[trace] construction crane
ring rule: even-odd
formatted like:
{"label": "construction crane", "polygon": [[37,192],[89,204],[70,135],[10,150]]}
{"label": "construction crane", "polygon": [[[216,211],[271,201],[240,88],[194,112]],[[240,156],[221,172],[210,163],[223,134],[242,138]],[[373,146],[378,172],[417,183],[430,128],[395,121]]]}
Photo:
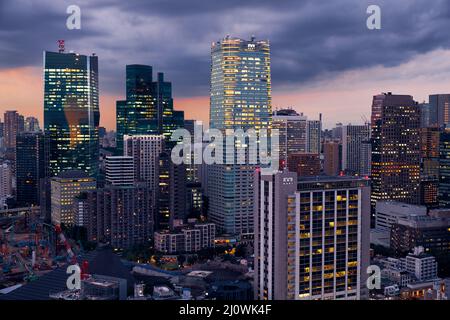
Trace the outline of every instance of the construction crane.
{"label": "construction crane", "polygon": [[59,239],[61,244],[63,244],[66,250],[69,260],[71,264],[78,264],[77,258],[75,254],[73,252],[70,244],[67,240],[64,234],[60,225],[56,225],[55,228],[56,233]]}
{"label": "construction crane", "polygon": [[81,271],[81,279],[85,279],[89,276],[88,271],[89,265],[87,260],[84,260],[81,266],[79,264],[76,256],[72,250],[70,243],[67,240],[62,230],[60,225],[55,225],[55,230],[59,238],[61,243],[65,246],[68,256],[69,260],[72,265],[76,264],[77,265],[80,266]]}

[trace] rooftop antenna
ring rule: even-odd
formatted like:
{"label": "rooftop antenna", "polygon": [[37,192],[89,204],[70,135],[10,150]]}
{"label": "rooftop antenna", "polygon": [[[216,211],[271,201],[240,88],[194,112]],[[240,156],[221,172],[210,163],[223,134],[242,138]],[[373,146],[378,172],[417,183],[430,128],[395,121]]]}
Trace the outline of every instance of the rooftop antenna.
{"label": "rooftop antenna", "polygon": [[58,45],[58,49],[59,53],[64,53],[65,49],[65,40],[57,40]]}

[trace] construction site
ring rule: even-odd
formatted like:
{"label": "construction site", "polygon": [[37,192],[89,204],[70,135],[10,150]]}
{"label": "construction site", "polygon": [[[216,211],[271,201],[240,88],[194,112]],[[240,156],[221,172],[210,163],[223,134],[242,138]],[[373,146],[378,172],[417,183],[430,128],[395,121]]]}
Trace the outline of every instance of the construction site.
{"label": "construction site", "polygon": [[45,223],[41,216],[39,207],[31,207],[6,210],[0,210],[0,290],[5,290],[34,281],[43,275],[68,262],[76,258],[72,248],[73,247],[79,250],[80,246],[67,241],[60,227]]}

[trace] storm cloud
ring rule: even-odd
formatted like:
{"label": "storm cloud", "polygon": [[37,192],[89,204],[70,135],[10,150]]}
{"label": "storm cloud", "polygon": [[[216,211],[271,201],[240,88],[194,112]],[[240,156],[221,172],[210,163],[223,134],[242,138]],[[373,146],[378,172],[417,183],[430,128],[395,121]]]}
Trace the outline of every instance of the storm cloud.
{"label": "storm cloud", "polygon": [[[156,0],[152,1],[122,0],[79,1],[29,0],[0,0],[0,69],[42,66],[42,50],[57,51],[57,39],[66,39],[66,48],[84,54],[96,53],[99,57],[101,88],[102,92],[119,95],[124,93],[125,65],[133,63],[151,64],[155,70],[164,72],[167,79],[173,82],[174,94],[181,97],[204,96],[209,95],[210,44],[228,35],[249,38],[253,35],[258,39],[269,39],[271,43],[273,89],[280,91],[287,91],[343,72],[376,66],[394,67],[408,61],[418,55],[440,49],[448,49],[450,45],[450,2],[445,0],[400,0],[396,1],[336,0],[317,1],[311,0],[273,1],[251,0],[207,1],[193,0]],[[66,7],[75,3],[81,8],[82,20],[82,30],[66,30]],[[366,26],[367,8],[370,4],[380,5],[382,14],[382,30],[368,30]]]}

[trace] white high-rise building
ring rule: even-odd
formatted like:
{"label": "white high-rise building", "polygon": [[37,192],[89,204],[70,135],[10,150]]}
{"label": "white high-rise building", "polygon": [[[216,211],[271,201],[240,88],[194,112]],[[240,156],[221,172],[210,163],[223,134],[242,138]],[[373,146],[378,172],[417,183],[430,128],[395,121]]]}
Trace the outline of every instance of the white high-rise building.
{"label": "white high-rise building", "polygon": [[[210,128],[222,130],[244,130],[253,129],[257,132],[262,129],[270,129],[272,114],[271,103],[270,48],[269,41],[247,40],[228,37],[220,41],[213,43],[211,49],[211,57]],[[215,223],[219,232],[231,234],[253,233],[253,174],[258,164],[213,164],[208,167],[208,187],[209,207],[208,218]]]}
{"label": "white high-rise building", "polygon": [[360,299],[367,296],[365,284],[369,262],[370,204],[370,193],[369,180],[352,177],[315,177],[298,179],[295,173],[284,171],[273,175],[255,174],[255,271],[254,282],[256,299],[267,300]]}
{"label": "white high-rise building", "polygon": [[135,181],[146,181],[152,190],[156,190],[158,184],[159,174],[158,168],[159,166],[159,156],[163,149],[164,139],[164,135],[124,135],[123,139],[124,141],[124,156],[129,156],[134,158]]}

